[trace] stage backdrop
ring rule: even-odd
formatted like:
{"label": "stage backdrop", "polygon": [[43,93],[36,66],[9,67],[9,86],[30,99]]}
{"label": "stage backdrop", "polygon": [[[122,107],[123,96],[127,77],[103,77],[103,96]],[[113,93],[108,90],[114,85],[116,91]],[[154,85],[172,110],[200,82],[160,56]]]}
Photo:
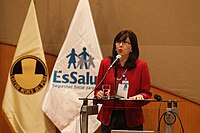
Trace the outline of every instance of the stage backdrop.
{"label": "stage backdrop", "polygon": [[[150,70],[152,85],[153,85],[191,100],[200,104],[200,99],[199,95],[200,91],[200,77],[199,79],[200,71],[200,62],[199,64],[200,56],[200,16],[200,1],[196,0],[149,0],[151,1],[143,0],[108,0],[89,0],[91,7],[92,13],[97,34],[104,57],[110,55],[112,45],[112,41],[117,32],[123,29],[131,29],[135,31],[138,37],[141,53],[140,58],[147,60]],[[78,3],[78,0],[35,0],[36,9],[43,43],[45,52],[57,55],[63,43],[67,33],[76,7]],[[31,1],[23,0],[14,1],[10,0],[0,0],[0,42],[16,45],[17,44],[22,27],[30,2]]]}

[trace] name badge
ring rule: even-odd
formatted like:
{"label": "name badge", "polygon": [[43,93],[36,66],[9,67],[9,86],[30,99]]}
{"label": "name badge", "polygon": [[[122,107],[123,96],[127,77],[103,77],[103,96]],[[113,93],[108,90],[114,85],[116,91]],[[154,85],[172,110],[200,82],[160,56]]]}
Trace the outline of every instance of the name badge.
{"label": "name badge", "polygon": [[122,81],[122,83],[118,85],[118,90],[117,95],[124,97],[126,99],[127,99],[127,95],[129,86],[129,81],[125,80],[126,81]]}

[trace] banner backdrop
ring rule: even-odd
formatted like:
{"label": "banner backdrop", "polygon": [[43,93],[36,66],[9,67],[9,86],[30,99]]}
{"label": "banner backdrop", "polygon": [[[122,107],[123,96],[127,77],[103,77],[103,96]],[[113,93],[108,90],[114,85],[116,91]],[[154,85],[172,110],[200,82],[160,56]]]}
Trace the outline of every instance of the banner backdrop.
{"label": "banner backdrop", "polygon": [[45,114],[42,112],[41,107],[48,81],[48,73],[41,40],[37,19],[35,8],[33,1],[32,0],[23,26],[17,47],[15,53],[8,77],[6,88],[2,105],[3,110],[14,132],[19,133],[56,133],[55,127]]}
{"label": "banner backdrop", "polygon": [[[79,100],[79,98],[84,98],[94,89],[96,81],[96,76],[99,68],[99,64],[102,58],[102,56],[97,37],[89,3],[89,0],[80,0],[74,15],[67,35],[63,45],[57,59],[51,75],[50,81],[46,95],[43,104],[43,110],[46,114],[62,133],[76,133],[80,132],[80,108],[83,101]],[[89,132],[92,133],[97,129],[100,123],[96,120],[96,115],[89,117]],[[90,97],[94,97],[92,93]],[[91,100],[89,104],[91,106]]]}

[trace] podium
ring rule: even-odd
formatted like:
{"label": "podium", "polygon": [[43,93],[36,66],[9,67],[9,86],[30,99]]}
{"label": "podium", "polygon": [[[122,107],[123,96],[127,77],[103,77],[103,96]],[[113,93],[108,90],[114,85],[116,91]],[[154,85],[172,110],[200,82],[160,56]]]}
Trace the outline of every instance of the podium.
{"label": "podium", "polygon": [[[80,119],[81,124],[80,123],[81,133],[88,133],[88,115],[93,115],[98,114],[98,106],[99,105],[95,104],[94,103],[97,99],[85,98],[79,98],[79,100],[83,100],[83,105],[81,107],[80,114],[83,116],[81,117],[81,116],[79,117],[82,118],[83,119]],[[88,106],[88,100],[92,100],[93,102],[93,104],[94,105]]]}
{"label": "podium", "polygon": [[[154,99],[135,100],[115,99],[112,99],[113,98],[109,99],[104,99],[98,101],[103,101],[116,100],[121,101],[140,102],[156,102],[160,103],[163,102],[167,103],[167,105],[166,112],[161,115],[159,119],[158,127],[157,132],[159,133],[160,131],[160,125],[162,118],[166,116],[165,121],[167,120],[166,126],[166,133],[171,133],[172,131],[172,124],[167,124],[168,123],[173,123],[172,117],[173,117],[178,114],[177,101],[175,100],[166,100],[158,101]],[[98,105],[96,104],[98,99],[86,98],[80,98],[78,99],[83,101],[80,112],[81,115],[80,124],[81,122],[80,127],[81,133],[88,133],[88,117],[89,115],[93,115],[98,114]],[[93,101],[93,105],[89,106],[88,105],[88,101],[91,100]]]}

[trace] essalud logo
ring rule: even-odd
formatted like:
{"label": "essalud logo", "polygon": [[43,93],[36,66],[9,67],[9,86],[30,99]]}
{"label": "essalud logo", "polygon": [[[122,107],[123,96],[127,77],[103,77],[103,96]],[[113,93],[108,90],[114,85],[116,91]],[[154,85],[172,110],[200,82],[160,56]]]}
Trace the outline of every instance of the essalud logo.
{"label": "essalud logo", "polygon": [[[83,69],[83,65],[85,68],[86,69],[90,69],[90,66],[93,66],[95,69],[94,61],[93,63],[94,58],[85,50],[88,50],[84,47],[82,52],[81,53],[77,55],[75,50],[76,49],[72,48],[71,53],[66,56],[66,58],[69,58],[68,63],[68,68],[70,68],[72,64],[74,67],[74,69],[81,68],[79,69]],[[76,57],[79,59],[77,63],[76,62]]]}
{"label": "essalud logo", "polygon": [[[95,85],[96,81],[96,76],[91,74],[89,70],[90,70],[91,67],[95,68],[95,66],[94,61],[93,63],[94,57],[90,54],[88,53],[86,47],[83,47],[82,52],[81,51],[78,55],[77,53],[75,49],[76,48],[72,48],[70,53],[65,55],[67,60],[66,59],[67,66],[66,66],[69,71],[70,72],[63,72],[63,70],[54,70],[53,77],[53,86],[59,88],[75,88],[75,87],[71,85],[79,84],[77,85]],[[82,73],[85,72],[84,74]],[[80,74],[81,73],[83,74]]]}

